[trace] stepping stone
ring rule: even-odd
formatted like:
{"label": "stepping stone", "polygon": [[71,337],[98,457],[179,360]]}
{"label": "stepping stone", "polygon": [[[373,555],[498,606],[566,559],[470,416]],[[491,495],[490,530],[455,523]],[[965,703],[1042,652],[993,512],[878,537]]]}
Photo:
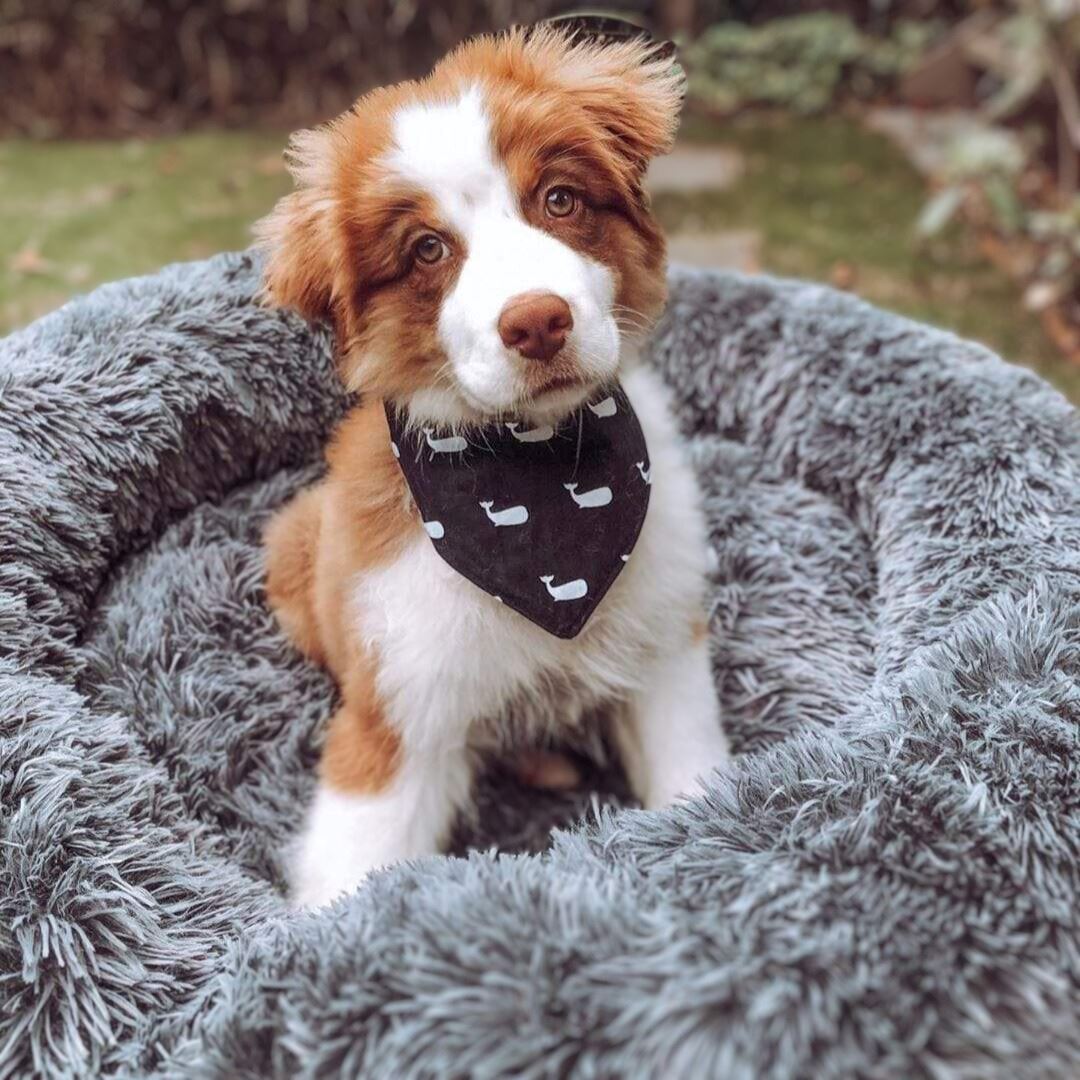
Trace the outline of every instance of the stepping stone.
{"label": "stepping stone", "polygon": [[647,176],[647,186],[652,194],[668,192],[679,193],[730,189],[741,177],[744,170],[744,158],[740,152],[730,147],[683,144],[677,146],[671,154],[655,159],[652,163]]}
{"label": "stepping stone", "polygon": [[733,269],[751,273],[761,271],[761,234],[754,230],[729,230],[713,232],[668,235],[668,255],[672,262],[695,267]]}
{"label": "stepping stone", "polygon": [[901,149],[919,172],[932,177],[939,176],[946,172],[956,143],[965,138],[979,135],[987,131],[987,122],[972,111],[957,109],[946,109],[930,111],[901,107],[877,107],[869,110],[866,115],[866,127],[890,139]]}

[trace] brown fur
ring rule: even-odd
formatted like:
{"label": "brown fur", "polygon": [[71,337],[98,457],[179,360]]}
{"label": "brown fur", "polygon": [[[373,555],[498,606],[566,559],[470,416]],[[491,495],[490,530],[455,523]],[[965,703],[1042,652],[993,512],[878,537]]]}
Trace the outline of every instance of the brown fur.
{"label": "brown fur", "polygon": [[281,511],[272,518],[265,532],[264,541],[267,554],[267,599],[283,628],[302,652],[317,663],[325,663],[314,604],[315,559],[318,546],[323,492],[319,487],[301,492]]}
{"label": "brown fur", "polygon": [[272,520],[266,531],[268,599],[282,626],[304,653],[329,669],[342,687],[344,702],[331,721],[323,761],[323,776],[330,785],[353,792],[374,792],[390,781],[400,757],[396,734],[385,725],[375,689],[375,666],[357,641],[344,611],[345,585],[359,573],[393,559],[420,527],[419,517],[410,502],[405,482],[389,447],[390,436],[381,402],[373,401],[350,412],[340,426],[328,450],[329,475],[320,484],[299,494]]}
{"label": "brown fur", "polygon": [[392,781],[400,762],[401,746],[399,736],[384,721],[375,686],[376,671],[370,662],[358,664],[354,667],[345,686],[344,702],[330,721],[319,773],[323,781],[336,790],[357,793],[375,793],[383,789]]}

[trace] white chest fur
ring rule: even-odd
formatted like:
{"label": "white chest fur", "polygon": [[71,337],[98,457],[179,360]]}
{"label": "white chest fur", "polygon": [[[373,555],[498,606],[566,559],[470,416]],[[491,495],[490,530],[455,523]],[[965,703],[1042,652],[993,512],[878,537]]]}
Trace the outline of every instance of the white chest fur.
{"label": "white chest fur", "polygon": [[646,522],[630,560],[584,630],[573,640],[562,640],[547,633],[461,577],[438,556],[428,538],[421,535],[394,563],[355,581],[352,609],[362,637],[378,659],[378,690],[390,721],[399,727],[413,745],[463,745],[477,722],[499,716],[510,702],[531,701],[539,717],[554,685],[559,685],[559,720],[572,722],[580,712],[608,699],[624,699],[639,689],[653,658],[687,646],[694,621],[701,619],[706,558],[705,534],[696,483],[679,445],[666,390],[653,373],[638,368],[623,383],[640,420],[650,451],[652,494]]}

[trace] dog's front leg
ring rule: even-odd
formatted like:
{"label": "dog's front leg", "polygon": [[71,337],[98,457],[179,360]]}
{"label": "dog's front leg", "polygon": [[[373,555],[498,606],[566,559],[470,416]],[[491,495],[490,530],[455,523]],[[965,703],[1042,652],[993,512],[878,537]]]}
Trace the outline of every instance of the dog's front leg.
{"label": "dog's front leg", "polygon": [[299,844],[292,882],[292,900],[299,907],[319,907],[356,888],[370,872],[407,858],[436,853],[446,838],[456,814],[468,797],[472,781],[470,759],[464,747],[413,747],[383,716],[368,679],[364,678],[346,688],[344,703],[331,720],[320,769],[320,780]]}
{"label": "dog's front leg", "polygon": [[616,738],[632,789],[647,809],[664,807],[680,797],[695,794],[713,769],[728,762],[729,753],[711,673],[707,642],[701,634],[682,649],[658,659],[642,690],[632,698],[616,726]]}

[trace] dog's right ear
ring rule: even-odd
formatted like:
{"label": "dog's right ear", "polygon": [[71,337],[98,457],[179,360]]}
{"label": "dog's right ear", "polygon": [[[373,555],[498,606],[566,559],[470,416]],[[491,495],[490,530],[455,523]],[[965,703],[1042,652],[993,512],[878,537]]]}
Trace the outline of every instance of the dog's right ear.
{"label": "dog's right ear", "polygon": [[310,321],[328,319],[332,314],[338,258],[334,225],[334,197],[329,179],[330,165],[327,129],[315,129],[294,134],[287,155],[289,169],[297,184],[297,190],[280,199],[272,211],[255,225],[256,244],[264,253],[264,298],[270,305],[293,309]]}

